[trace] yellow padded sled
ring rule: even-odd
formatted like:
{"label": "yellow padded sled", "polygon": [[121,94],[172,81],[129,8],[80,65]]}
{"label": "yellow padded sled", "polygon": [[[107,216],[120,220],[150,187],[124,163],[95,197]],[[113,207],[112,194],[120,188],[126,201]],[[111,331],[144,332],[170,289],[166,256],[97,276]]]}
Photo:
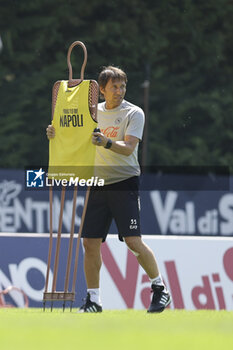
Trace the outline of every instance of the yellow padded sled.
{"label": "yellow padded sled", "polygon": [[[91,141],[92,133],[97,124],[98,85],[97,81],[91,80],[84,80],[84,72],[87,60],[87,51],[85,46],[82,42],[76,41],[69,48],[67,56],[67,60],[69,71],[69,80],[65,80],[57,81],[54,85],[52,93],[52,124],[55,128],[56,137],[50,140],[49,151],[49,178],[64,179],[65,177],[68,181],[70,175],[78,177],[86,180],[93,175],[93,168],[96,148]],[[80,79],[72,79],[72,67],[70,61],[70,57],[72,49],[75,45],[80,45],[84,51],[84,61],[82,66]]]}
{"label": "yellow padded sled", "polygon": [[[49,163],[49,176],[50,180],[54,175],[55,179],[69,179],[69,173],[76,177],[83,179],[89,179],[93,174],[93,169],[95,153],[95,147],[91,141],[92,133],[97,124],[98,85],[96,81],[92,80],[84,80],[84,71],[87,60],[87,53],[85,45],[79,41],[75,41],[70,47],[68,51],[67,60],[69,71],[69,81],[57,81],[54,85],[52,93],[52,123],[55,128],[55,138],[50,140]],[[65,193],[66,187],[62,185],[61,200],[58,230],[57,234],[55,255],[53,267],[53,277],[51,286],[49,282],[50,278],[50,268],[52,264],[53,232],[53,187],[49,186],[50,218],[50,230],[47,269],[43,299],[44,311],[47,301],[51,302],[51,310],[52,312],[54,302],[63,301],[63,310],[65,310],[66,302],[70,302],[70,311],[75,300],[75,292],[77,276],[80,241],[90,190],[89,185],[87,188],[85,201],[75,251],[72,282],[70,281],[71,265],[73,250],[75,218],[77,209],[76,205],[78,186],[74,186],[71,226],[67,259],[64,287],[63,291],[57,291],[57,281],[59,266],[60,247],[61,243],[63,211],[65,202]],[[75,45],[80,45],[84,51],[84,61],[81,70],[81,75],[80,79],[72,79],[72,67],[70,61],[70,57],[72,49]]]}

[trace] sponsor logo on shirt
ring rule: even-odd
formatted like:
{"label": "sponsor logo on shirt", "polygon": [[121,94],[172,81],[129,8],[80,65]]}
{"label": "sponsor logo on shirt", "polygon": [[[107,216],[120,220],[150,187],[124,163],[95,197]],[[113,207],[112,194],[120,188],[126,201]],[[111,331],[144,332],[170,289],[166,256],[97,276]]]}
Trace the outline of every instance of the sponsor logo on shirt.
{"label": "sponsor logo on shirt", "polygon": [[105,128],[107,129],[102,129],[101,132],[107,137],[108,137],[112,138],[117,137],[118,132],[119,128],[119,127],[110,126],[110,127]]}

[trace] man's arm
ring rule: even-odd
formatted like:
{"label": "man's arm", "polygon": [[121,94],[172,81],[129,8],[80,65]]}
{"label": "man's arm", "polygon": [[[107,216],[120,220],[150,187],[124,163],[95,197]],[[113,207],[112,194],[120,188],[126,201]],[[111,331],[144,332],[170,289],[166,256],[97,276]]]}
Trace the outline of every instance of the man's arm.
{"label": "man's arm", "polygon": [[[109,150],[113,151],[113,152],[127,156],[131,155],[135,148],[139,140],[136,136],[126,135],[123,141],[115,141],[111,140],[112,144]],[[103,134],[99,132],[93,132],[92,137],[92,143],[97,146],[101,146],[105,147],[107,145],[109,138],[108,138]]]}
{"label": "man's arm", "polygon": [[48,139],[54,138],[55,136],[55,129],[52,125],[48,125],[48,127],[46,129],[46,134]]}
{"label": "man's arm", "polygon": [[[136,136],[126,135],[123,141],[112,141],[112,144],[110,150],[116,153],[118,153],[127,156],[131,155],[135,148],[139,140]],[[109,139],[99,132],[93,132],[92,137],[92,142],[94,145],[101,146],[105,147]],[[55,129],[52,125],[48,125],[47,130],[46,128],[47,139],[51,139],[55,137]]]}

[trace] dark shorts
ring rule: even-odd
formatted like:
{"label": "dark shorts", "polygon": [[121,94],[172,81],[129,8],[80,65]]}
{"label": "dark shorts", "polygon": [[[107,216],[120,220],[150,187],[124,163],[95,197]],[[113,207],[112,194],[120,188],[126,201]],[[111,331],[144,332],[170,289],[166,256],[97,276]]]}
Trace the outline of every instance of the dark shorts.
{"label": "dark shorts", "polygon": [[140,210],[139,187],[139,177],[135,176],[123,181],[101,187],[91,187],[84,224],[82,233],[82,237],[89,238],[101,238],[104,242],[107,236],[112,220],[114,219],[118,229],[119,239],[123,242],[123,237],[132,236],[141,236],[140,231],[140,216],[139,214]]}

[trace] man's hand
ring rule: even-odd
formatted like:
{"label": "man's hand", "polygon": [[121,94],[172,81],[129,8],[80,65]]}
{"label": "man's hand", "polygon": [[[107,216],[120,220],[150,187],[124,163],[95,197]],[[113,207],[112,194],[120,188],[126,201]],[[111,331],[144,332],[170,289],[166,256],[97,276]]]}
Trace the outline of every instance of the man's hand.
{"label": "man's hand", "polygon": [[[126,135],[123,141],[115,141],[111,140],[112,142],[110,150],[116,153],[121,154],[127,156],[131,155],[139,141],[137,137],[129,135]],[[102,133],[100,132],[93,132],[92,135],[92,143],[97,146],[101,146],[105,147],[109,139]]]}
{"label": "man's hand", "polygon": [[92,135],[92,143],[97,146],[103,146],[103,147],[107,144],[108,138],[104,136],[104,134],[100,132],[93,132]]}
{"label": "man's hand", "polygon": [[48,139],[51,139],[55,137],[55,129],[52,125],[48,125],[47,129],[46,130],[46,134]]}

